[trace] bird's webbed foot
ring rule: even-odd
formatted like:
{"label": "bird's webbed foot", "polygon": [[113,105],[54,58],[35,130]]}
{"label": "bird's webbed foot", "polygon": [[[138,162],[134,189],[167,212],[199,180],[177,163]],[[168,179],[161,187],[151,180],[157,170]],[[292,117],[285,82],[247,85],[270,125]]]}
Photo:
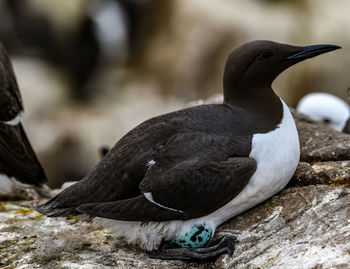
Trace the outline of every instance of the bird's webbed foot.
{"label": "bird's webbed foot", "polygon": [[173,260],[177,259],[180,260],[205,260],[213,258],[226,253],[232,255],[234,251],[235,247],[236,237],[232,235],[227,235],[217,240],[215,240],[214,244],[210,244],[210,240],[209,243],[210,246],[206,247],[196,248],[163,248],[151,251],[148,253],[151,258]]}

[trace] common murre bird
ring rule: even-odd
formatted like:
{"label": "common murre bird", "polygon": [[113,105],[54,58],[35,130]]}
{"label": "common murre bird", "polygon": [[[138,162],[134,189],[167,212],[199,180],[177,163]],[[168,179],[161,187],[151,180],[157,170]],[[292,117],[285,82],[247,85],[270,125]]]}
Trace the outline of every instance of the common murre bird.
{"label": "common murre bird", "polygon": [[[293,118],[287,106],[274,92],[271,87],[273,80],[284,70],[301,61],[340,48],[334,45],[294,46],[268,41],[253,41],[236,48],[228,57],[225,67],[223,83],[224,89],[224,103],[219,105],[201,105],[158,116],[140,124],[119,140],[116,144],[84,179],[70,187],[36,209],[40,212],[51,217],[82,213],[95,217],[94,221],[107,227],[118,235],[126,238],[129,243],[134,243],[149,251],[151,257],[166,259],[205,259],[218,256],[223,253],[233,254],[235,237],[228,235],[214,242],[210,242],[218,226],[227,220],[260,203],[278,192],[285,187],[295,171],[300,156],[298,135]],[[164,241],[181,248],[161,248]]]}
{"label": "common murre bird", "polygon": [[48,191],[48,187],[44,183],[46,180],[46,175],[35,154],[26,135],[23,127],[20,121],[24,113],[22,101],[12,65],[4,47],[0,43],[0,196],[8,198],[17,195],[17,191],[28,186],[36,186],[38,191],[43,194]]}
{"label": "common murre bird", "polygon": [[313,120],[320,121],[338,131],[346,133],[350,133],[350,107],[346,102],[339,98],[329,93],[316,92],[314,93],[308,94],[301,98],[296,108],[297,111],[304,114],[308,116]]}

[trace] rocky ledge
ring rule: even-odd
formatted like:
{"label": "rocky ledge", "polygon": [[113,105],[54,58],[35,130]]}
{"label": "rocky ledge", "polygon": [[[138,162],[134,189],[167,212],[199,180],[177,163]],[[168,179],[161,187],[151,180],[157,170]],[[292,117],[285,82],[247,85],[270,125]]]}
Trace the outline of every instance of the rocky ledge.
{"label": "rocky ledge", "polygon": [[350,256],[350,135],[339,133],[294,112],[301,143],[301,161],[294,176],[287,188],[267,201],[222,225],[215,235],[232,234],[237,235],[238,241],[235,252],[232,256],[224,255],[213,261],[202,263],[175,261],[163,261],[151,259],[141,250],[134,246],[128,245],[102,229],[74,217],[49,219],[31,209],[44,200],[37,199],[28,201],[4,202],[0,203],[0,267],[7,268],[345,268],[349,268]]}

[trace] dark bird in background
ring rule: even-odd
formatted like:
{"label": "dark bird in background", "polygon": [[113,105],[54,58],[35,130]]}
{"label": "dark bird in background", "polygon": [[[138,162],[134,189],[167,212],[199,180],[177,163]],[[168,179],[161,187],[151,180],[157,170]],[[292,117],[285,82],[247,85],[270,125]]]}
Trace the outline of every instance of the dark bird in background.
{"label": "dark bird in background", "polygon": [[[224,103],[217,105],[201,105],[154,117],[140,124],[120,139],[87,176],[37,208],[38,211],[51,217],[73,214],[85,214],[94,217],[94,221],[107,227],[118,235],[124,237],[130,243],[134,243],[149,251],[152,257],[166,259],[207,259],[226,253],[232,254],[234,250],[235,236],[227,235],[216,241],[212,239],[216,229],[220,224],[271,197],[285,187],[295,171],[300,157],[299,141],[295,123],[287,105],[274,92],[271,87],[272,82],[282,71],[303,60],[340,48],[334,45],[294,46],[268,41],[253,41],[236,48],[227,58],[223,79]],[[161,248],[164,241],[171,248]]]}
{"label": "dark bird in background", "polygon": [[124,66],[130,51],[138,40],[136,36],[140,34],[140,30],[143,18],[142,8],[146,5],[148,1],[120,0],[97,0],[87,1],[82,18],[73,30],[58,34],[56,28],[49,19],[47,14],[40,12],[31,6],[27,0],[4,0],[0,8],[0,38],[11,53],[39,56],[49,61],[65,71],[71,83],[72,95],[79,101],[89,101],[100,89],[94,85],[94,80],[98,81],[101,77],[102,73],[112,66]]}
{"label": "dark bird in background", "polygon": [[11,62],[3,46],[0,43],[0,196],[9,197],[16,196],[18,190],[28,186],[35,186],[41,194],[45,194],[48,188],[44,183],[46,182],[46,175],[31,146],[20,120],[24,113],[23,104]]}

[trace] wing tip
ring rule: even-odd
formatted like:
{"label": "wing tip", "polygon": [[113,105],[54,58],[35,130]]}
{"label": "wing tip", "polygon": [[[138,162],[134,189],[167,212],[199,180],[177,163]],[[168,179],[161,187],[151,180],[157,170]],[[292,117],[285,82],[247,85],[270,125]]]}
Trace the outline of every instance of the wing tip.
{"label": "wing tip", "polygon": [[74,208],[66,208],[62,207],[62,204],[56,201],[51,199],[45,203],[40,205],[35,208],[36,211],[48,217],[53,217],[64,216],[70,214],[74,214],[75,210]]}

